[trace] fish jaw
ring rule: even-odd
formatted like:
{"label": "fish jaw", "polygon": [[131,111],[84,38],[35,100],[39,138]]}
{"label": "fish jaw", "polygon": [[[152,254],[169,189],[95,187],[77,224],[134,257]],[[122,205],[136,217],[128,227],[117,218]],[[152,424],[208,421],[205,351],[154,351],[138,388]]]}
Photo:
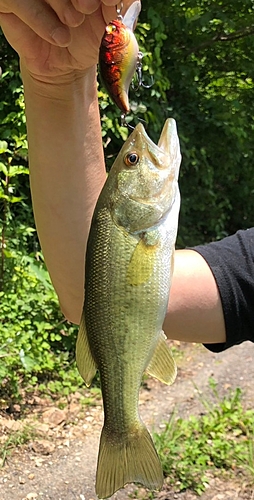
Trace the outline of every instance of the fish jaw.
{"label": "fish jaw", "polygon": [[[110,208],[115,223],[125,228],[128,232],[137,233],[153,228],[162,222],[171,208],[175,198],[178,187],[178,177],[181,158],[179,141],[175,121],[169,118],[165,123],[158,146],[149,138],[142,124],[138,124],[122,148],[111,170],[108,180],[108,192]],[[127,160],[132,155],[138,156],[138,162],[134,165],[128,165]]]}
{"label": "fish jaw", "polygon": [[101,42],[99,57],[99,65],[101,77],[105,87],[111,98],[123,113],[128,113],[130,109],[128,94],[130,84],[136,69],[139,49],[136,38],[132,30],[126,26],[119,20],[114,20],[106,26],[105,32]]}
{"label": "fish jaw", "polygon": [[176,121],[170,118],[166,120],[159,139],[158,143],[158,147],[166,153],[169,157],[169,162],[171,166],[171,170],[174,172],[174,176],[176,181],[178,180],[180,164],[181,164],[181,157],[179,140],[177,130]]}

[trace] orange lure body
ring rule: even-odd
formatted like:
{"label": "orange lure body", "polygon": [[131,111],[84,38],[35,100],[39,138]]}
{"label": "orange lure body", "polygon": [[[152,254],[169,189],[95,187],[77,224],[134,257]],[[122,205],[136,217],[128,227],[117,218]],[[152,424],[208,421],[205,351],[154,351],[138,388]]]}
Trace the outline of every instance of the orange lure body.
{"label": "orange lure body", "polygon": [[106,27],[104,35],[101,42],[99,57],[99,64],[101,77],[105,87],[111,98],[124,114],[128,113],[130,109],[129,104],[128,93],[130,84],[136,69],[139,49],[137,41],[132,30],[125,25],[122,21],[117,19],[109,23]]}

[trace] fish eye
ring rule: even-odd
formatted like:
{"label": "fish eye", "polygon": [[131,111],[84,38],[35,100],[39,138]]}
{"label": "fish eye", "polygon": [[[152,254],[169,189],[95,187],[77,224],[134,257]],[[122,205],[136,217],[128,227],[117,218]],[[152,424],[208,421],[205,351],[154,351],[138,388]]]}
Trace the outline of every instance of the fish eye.
{"label": "fish eye", "polygon": [[139,155],[135,152],[130,152],[132,153],[129,153],[125,156],[124,161],[127,166],[134,166],[138,163],[139,159]]}

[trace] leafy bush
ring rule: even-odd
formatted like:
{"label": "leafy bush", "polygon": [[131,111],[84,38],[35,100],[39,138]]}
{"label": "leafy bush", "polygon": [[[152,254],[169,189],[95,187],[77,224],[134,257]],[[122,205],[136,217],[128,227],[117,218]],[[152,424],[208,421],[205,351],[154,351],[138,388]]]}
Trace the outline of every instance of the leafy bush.
{"label": "leafy bush", "polygon": [[155,435],[155,444],[162,462],[164,472],[168,479],[168,482],[180,490],[190,488],[200,494],[204,491],[209,481],[209,470],[215,472],[217,468],[231,471],[237,467],[253,474],[253,443],[254,431],[253,422],[254,414],[253,410],[244,410],[241,401],[241,390],[237,389],[215,405],[206,404],[206,413],[198,417],[191,416],[188,420],[176,419],[174,414],[161,433]]}
{"label": "leafy bush", "polygon": [[[46,391],[46,384],[48,390],[54,392],[57,387],[57,381],[61,382],[61,389],[71,390],[71,386],[75,389],[81,382],[77,373],[74,362],[75,339],[77,332],[77,327],[69,325],[63,319],[58,304],[57,298],[49,279],[48,274],[41,263],[30,257],[23,257],[19,254],[13,252],[8,258],[8,264],[12,271],[12,275],[4,292],[0,292],[1,312],[1,320],[0,357],[2,361],[0,365],[0,397],[4,399],[9,396],[18,397],[20,387],[27,387],[36,386]],[[69,367],[74,367],[74,372],[68,377],[67,370],[71,371]]]}

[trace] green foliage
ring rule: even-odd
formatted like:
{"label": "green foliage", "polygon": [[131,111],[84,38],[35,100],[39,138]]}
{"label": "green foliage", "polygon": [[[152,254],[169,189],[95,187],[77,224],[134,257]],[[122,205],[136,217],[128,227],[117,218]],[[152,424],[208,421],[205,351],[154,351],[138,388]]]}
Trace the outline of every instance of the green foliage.
{"label": "green foliage", "polygon": [[74,359],[75,343],[77,328],[64,321],[60,311],[56,295],[51,284],[40,253],[33,217],[29,185],[28,155],[23,90],[19,72],[18,58],[14,51],[10,48],[1,34],[0,61],[2,69],[0,114],[0,318],[0,399],[5,406],[11,400],[20,398],[21,390],[25,387],[36,388],[44,392],[67,394],[83,384],[78,375]]}
{"label": "green foliage", "polygon": [[[23,90],[19,72],[17,56],[9,47],[1,34],[1,38],[0,61],[3,73],[1,80],[0,125],[0,247],[0,290],[4,290],[4,284],[8,282],[12,269],[5,265],[5,260],[12,248],[16,248],[25,253],[32,251],[37,242],[34,226],[29,186],[27,155],[27,144]],[[30,248],[27,246],[28,238],[33,232],[33,239],[29,238]]]}
{"label": "green foliage", "polygon": [[65,394],[77,388],[82,382],[77,373],[74,361],[75,338],[77,333],[77,327],[69,325],[64,321],[60,312],[56,295],[50,282],[48,275],[42,263],[30,257],[23,257],[15,252],[8,256],[8,265],[12,270],[12,275],[4,291],[0,292],[1,312],[0,327],[1,331],[0,348],[0,357],[4,361],[0,365],[0,398],[7,400],[11,397],[18,398],[20,387],[37,386],[40,390],[56,393],[60,390]]}
{"label": "green foliage", "polygon": [[[183,158],[180,177],[182,201],[179,229],[178,246],[192,245],[216,239],[253,225],[254,201],[253,151],[254,113],[254,68],[253,63],[254,39],[253,35],[254,17],[253,2],[236,0],[174,0],[170,2],[151,0],[144,2],[136,32],[143,55],[143,74],[145,83],[149,83],[151,74],[154,78],[154,84],[150,89],[130,90],[131,112],[128,118],[133,126],[140,117],[146,121],[149,134],[154,141],[158,139],[164,120],[171,115],[177,121]],[[1,365],[2,393],[17,396],[23,384],[47,384],[48,390],[67,392],[80,383],[73,365],[76,328],[63,324],[57,301],[44,268],[34,224],[29,185],[24,98],[17,57],[0,31],[0,65],[2,69],[0,109],[0,291],[1,295],[0,314],[0,357],[5,361]],[[99,83],[98,93],[100,105],[102,132],[107,169],[111,166],[129,131],[120,125],[120,114]]]}
{"label": "green foliage", "polygon": [[[253,223],[254,197],[254,179],[252,173],[254,117],[253,53],[254,47],[253,26],[254,14],[252,2],[203,0],[192,0],[165,2],[152,0],[143,3],[137,33],[141,49],[144,53],[144,75],[150,71],[154,76],[155,83],[151,89],[142,89],[138,92],[129,92],[135,110],[137,102],[143,105],[144,113],[137,113],[148,122],[148,132],[154,140],[158,138],[164,120],[170,115],[177,120],[183,158],[181,167],[180,184],[182,200],[179,229],[178,246],[185,246],[218,239],[241,228],[251,227]],[[111,139],[107,144],[106,152],[114,154],[120,146]],[[109,105],[106,112],[113,110]]]}
{"label": "green foliage", "polygon": [[30,441],[30,440],[36,436],[35,431],[32,427],[26,426],[25,426],[20,430],[18,430],[11,433],[1,446],[0,453],[0,468],[4,467],[6,460],[13,450],[20,446],[24,445]]}
{"label": "green foliage", "polygon": [[228,471],[240,468],[253,473],[253,447],[254,429],[253,422],[254,410],[244,410],[241,401],[241,390],[237,390],[225,397],[222,401],[218,401],[214,407],[206,402],[206,413],[197,417],[191,416],[187,421],[181,418],[177,419],[174,413],[161,434],[155,434],[155,444],[162,462],[164,472],[169,483],[176,486],[180,490],[189,488],[200,494],[204,491],[209,481],[208,471],[215,473],[217,469]]}

